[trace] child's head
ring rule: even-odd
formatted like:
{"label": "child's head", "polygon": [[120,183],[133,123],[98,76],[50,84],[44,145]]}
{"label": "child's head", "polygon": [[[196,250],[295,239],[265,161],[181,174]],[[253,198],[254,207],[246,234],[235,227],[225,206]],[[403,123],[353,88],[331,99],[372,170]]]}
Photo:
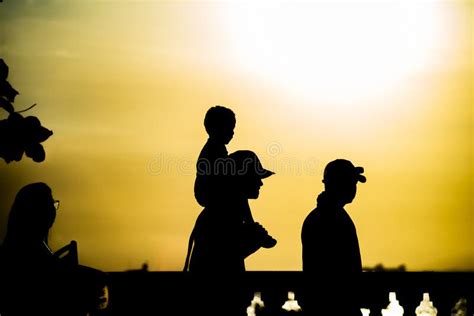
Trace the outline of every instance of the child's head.
{"label": "child's head", "polygon": [[233,131],[235,127],[236,122],[235,115],[233,111],[225,107],[221,106],[215,106],[210,108],[207,112],[204,120],[204,124],[209,137],[219,141],[227,145],[233,137],[234,132]]}

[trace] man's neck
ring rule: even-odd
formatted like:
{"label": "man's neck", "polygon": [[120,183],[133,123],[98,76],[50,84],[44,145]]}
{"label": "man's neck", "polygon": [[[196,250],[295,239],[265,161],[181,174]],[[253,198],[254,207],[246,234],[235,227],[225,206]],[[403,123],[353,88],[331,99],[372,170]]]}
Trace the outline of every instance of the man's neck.
{"label": "man's neck", "polygon": [[331,207],[343,209],[346,204],[347,204],[336,197],[329,192],[325,191],[323,191],[318,197],[318,204],[321,204],[331,206]]}

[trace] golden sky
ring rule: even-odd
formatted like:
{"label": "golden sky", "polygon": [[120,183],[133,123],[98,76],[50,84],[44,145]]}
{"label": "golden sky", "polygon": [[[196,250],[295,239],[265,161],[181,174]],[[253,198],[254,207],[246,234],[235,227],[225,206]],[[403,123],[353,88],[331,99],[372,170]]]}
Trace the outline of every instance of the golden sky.
{"label": "golden sky", "polygon": [[392,268],[404,263],[409,270],[474,270],[473,109],[473,43],[472,4],[467,1],[326,1],[282,2],[272,1],[32,0],[5,0],[0,5],[0,55],[10,67],[9,81],[20,93],[15,104],[18,110],[38,102],[30,112],[55,134],[44,143],[47,153],[46,162],[37,164],[27,159],[7,164],[0,160],[0,240],[4,236],[8,210],[18,189],[29,182],[45,181],[62,204],[50,238],[54,250],[73,239],[78,241],[81,263],[109,271],[137,268],[147,260],[151,270],[181,270],[183,265],[189,236],[200,208],[193,198],[194,164],[207,137],[202,123],[206,110],[217,103],[234,109],[237,119],[234,139],[228,146],[229,152],[244,148],[256,151],[265,165],[278,174],[266,180],[259,199],[251,202],[254,216],[279,242],[276,248],[261,250],[246,260],[247,270],[301,270],[300,228],[322,189],[321,177],[325,163],[341,157],[365,167],[368,183],[360,185],[355,201],[346,208],[356,224],[364,267],[381,263]]}

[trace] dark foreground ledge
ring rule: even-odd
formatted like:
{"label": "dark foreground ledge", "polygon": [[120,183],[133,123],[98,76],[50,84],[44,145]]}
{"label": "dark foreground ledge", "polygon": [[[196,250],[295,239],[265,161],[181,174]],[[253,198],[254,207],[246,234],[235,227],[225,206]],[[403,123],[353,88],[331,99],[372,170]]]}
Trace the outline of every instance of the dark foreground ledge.
{"label": "dark foreground ledge", "polygon": [[[392,291],[397,292],[397,298],[405,310],[405,315],[415,315],[415,308],[419,305],[424,292],[430,292],[430,297],[438,311],[438,316],[451,315],[451,309],[460,297],[467,298],[469,308],[468,315],[473,315],[474,291],[474,273],[403,272],[366,272],[362,274],[361,291],[362,306],[371,310],[370,316],[381,315],[381,309],[386,307],[388,303],[388,293]],[[191,285],[194,279],[188,273],[178,272],[110,272],[109,277],[109,307],[103,315],[183,315],[189,308],[190,297],[194,295],[191,289]],[[301,272],[247,272],[241,279],[241,292],[250,304],[254,292],[261,292],[268,314],[278,316],[289,291],[295,292],[297,301],[306,290],[304,286],[305,275]],[[213,308],[213,292],[222,290],[207,287],[209,303],[209,308]]]}

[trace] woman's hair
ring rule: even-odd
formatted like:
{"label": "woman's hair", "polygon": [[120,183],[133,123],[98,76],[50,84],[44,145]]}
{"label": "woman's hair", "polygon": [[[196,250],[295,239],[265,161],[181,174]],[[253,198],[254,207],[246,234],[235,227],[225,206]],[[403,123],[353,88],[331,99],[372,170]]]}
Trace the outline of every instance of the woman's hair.
{"label": "woman's hair", "polygon": [[52,192],[49,186],[44,183],[33,183],[27,185],[20,189],[16,196],[10,211],[8,220],[6,240],[17,240],[40,239],[46,238],[47,234],[55,219],[56,213],[52,196]]}

